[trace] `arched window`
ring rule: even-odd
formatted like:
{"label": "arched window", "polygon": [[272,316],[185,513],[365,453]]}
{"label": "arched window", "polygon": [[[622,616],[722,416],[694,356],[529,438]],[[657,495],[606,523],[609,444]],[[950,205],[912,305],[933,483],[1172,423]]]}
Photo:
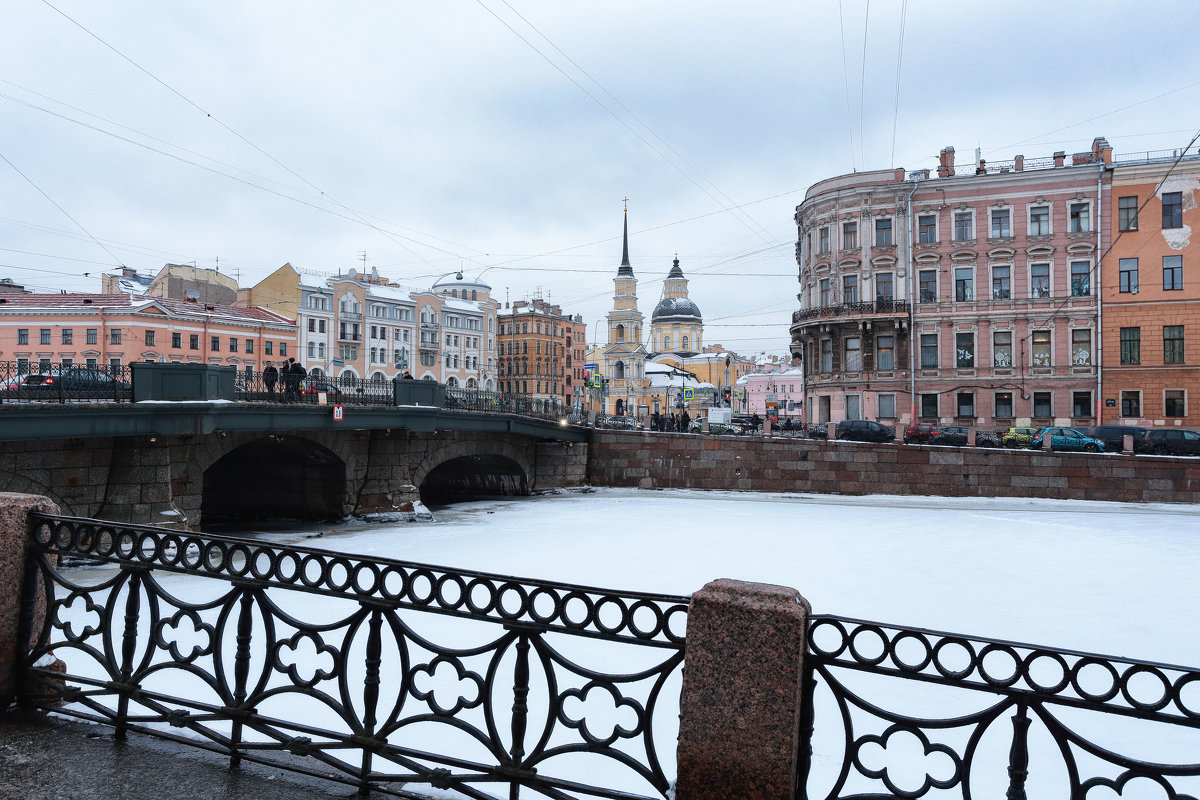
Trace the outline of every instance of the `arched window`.
{"label": "arched window", "polygon": [[689,337],[686,335],[682,335],[682,349],[686,352],[689,348]]}
{"label": "arched window", "polygon": [[473,301],[477,300],[477,291],[472,289],[471,294],[471,300]]}
{"label": "arched window", "polygon": [[625,378],[625,366],[623,362],[619,361],[614,365],[614,378],[620,380]]}
{"label": "arched window", "polygon": [[621,342],[625,341],[625,330],[624,325],[618,324],[616,331],[616,341]]}
{"label": "arched window", "polygon": [[663,335],[663,350],[668,352],[671,348],[671,337],[668,335]]}

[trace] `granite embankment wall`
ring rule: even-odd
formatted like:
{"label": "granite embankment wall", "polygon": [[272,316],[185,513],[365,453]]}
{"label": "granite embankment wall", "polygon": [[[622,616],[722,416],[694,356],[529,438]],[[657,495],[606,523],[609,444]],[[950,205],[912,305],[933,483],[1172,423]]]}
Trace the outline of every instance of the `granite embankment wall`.
{"label": "granite embankment wall", "polygon": [[1027,497],[1139,502],[1200,503],[1200,459],[1184,458],[922,446],[758,437],[708,437],[697,434],[662,434],[596,430],[589,447],[588,478],[593,485],[752,491],[995,497]]}

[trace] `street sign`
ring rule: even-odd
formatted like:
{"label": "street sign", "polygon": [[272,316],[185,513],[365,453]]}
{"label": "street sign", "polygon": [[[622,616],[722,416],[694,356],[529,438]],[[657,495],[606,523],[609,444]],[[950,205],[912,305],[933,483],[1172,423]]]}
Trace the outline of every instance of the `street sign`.
{"label": "street sign", "polygon": [[694,390],[690,388],[683,389],[683,396],[686,401],[690,401],[694,399]]}
{"label": "street sign", "polygon": [[333,405],[333,417],[334,421],[343,421],[344,417],[342,405]]}

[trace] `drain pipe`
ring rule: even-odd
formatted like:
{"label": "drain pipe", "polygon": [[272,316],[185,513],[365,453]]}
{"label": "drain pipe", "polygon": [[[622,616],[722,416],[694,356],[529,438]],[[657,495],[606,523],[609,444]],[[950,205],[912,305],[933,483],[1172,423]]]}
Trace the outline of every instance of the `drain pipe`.
{"label": "drain pipe", "polygon": [[1102,418],[1103,411],[1102,382],[1103,363],[1102,314],[1103,303],[1101,296],[1101,266],[1104,254],[1102,233],[1103,227],[1103,177],[1106,166],[1101,164],[1097,181],[1096,247],[1095,279],[1096,327],[1095,335],[1096,391],[1094,406],[1095,425],[1105,424]]}
{"label": "drain pipe", "polygon": [[912,199],[919,187],[919,178],[913,178],[913,185],[906,202],[906,206],[909,259],[908,269],[910,281],[909,324],[909,347],[910,409],[910,426],[916,424],[915,364],[915,347],[916,343],[915,320],[915,309],[917,298],[916,292],[915,261],[915,246],[912,228],[913,215],[912,210]]}

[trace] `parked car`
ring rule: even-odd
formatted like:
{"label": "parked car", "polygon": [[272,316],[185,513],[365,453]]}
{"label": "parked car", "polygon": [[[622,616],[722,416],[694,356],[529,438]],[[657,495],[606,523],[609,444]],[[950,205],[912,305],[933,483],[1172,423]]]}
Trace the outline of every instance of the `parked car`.
{"label": "parked car", "polygon": [[[709,433],[716,435],[739,435],[743,433],[743,428],[739,425],[729,423],[709,421]],[[702,432],[703,428],[703,422],[700,418],[692,421],[689,428],[689,432],[696,433]]]}
{"label": "parked car", "polygon": [[827,439],[827,429],[828,423],[819,423],[809,426],[806,432],[807,437],[813,439]]}
{"label": "parked car", "polygon": [[1018,448],[1028,447],[1033,438],[1040,432],[1041,428],[1031,427],[1010,427],[1001,434],[1001,442],[1003,447]]}
{"label": "parked car", "polygon": [[1042,449],[1045,436],[1051,436],[1051,449],[1058,451],[1075,451],[1100,452],[1105,450],[1104,442],[1081,433],[1073,428],[1051,426],[1042,430],[1033,437],[1029,445],[1030,449]]}
{"label": "parked car", "polygon": [[610,416],[604,419],[603,426],[601,426],[598,420],[598,426],[613,429],[630,430],[640,430],[642,427],[641,423],[635,418],[630,416]]}
{"label": "parked car", "polygon": [[70,367],[63,369],[25,375],[17,389],[18,393],[32,397],[44,395],[65,396],[81,398],[109,398],[130,390],[131,384],[117,379],[98,368],[84,367]]}
{"label": "parked car", "polygon": [[913,443],[922,444],[927,443],[938,433],[939,429],[937,426],[931,423],[917,423],[908,427],[905,431],[904,438],[904,443]]}
{"label": "parked car", "polygon": [[306,395],[316,395],[322,393],[332,396],[339,396],[343,394],[342,390],[332,382],[324,379],[309,379],[304,382],[302,389],[302,393]]}
{"label": "parked car", "polygon": [[1200,456],[1200,432],[1184,429],[1152,429],[1146,433],[1142,440],[1145,451],[1156,454]]}
{"label": "parked car", "polygon": [[875,421],[869,420],[845,420],[837,424],[835,431],[835,438],[843,440],[850,440],[868,442],[889,442],[894,441],[895,437],[894,429]]}
{"label": "parked car", "polygon": [[[938,445],[965,446],[969,443],[969,428],[961,426],[941,426],[929,441],[930,444]],[[975,447],[1003,447],[1000,435],[977,430],[975,437]]]}
{"label": "parked car", "polygon": [[1141,427],[1120,425],[1099,425],[1089,429],[1088,434],[1093,438],[1104,441],[1106,451],[1120,452],[1124,449],[1123,437],[1130,434],[1133,438],[1134,452],[1143,452],[1142,441],[1144,436],[1150,429]]}

